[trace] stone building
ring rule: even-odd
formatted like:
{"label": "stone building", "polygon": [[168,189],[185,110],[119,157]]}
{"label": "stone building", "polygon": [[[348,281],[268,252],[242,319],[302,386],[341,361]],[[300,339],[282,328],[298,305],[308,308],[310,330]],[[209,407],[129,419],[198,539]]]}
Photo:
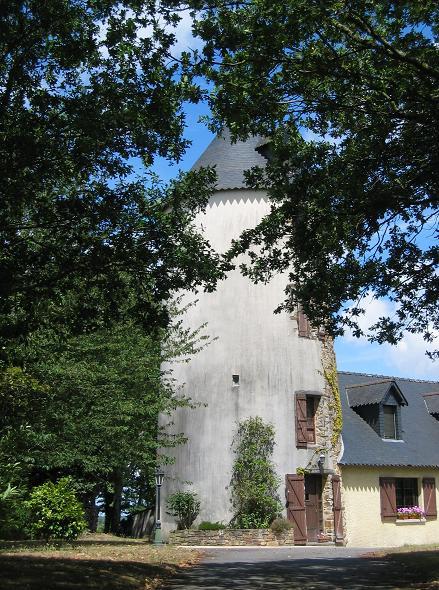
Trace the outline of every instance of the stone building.
{"label": "stone building", "polygon": [[[254,284],[237,270],[230,272],[214,293],[199,293],[197,304],[189,309],[185,319],[187,326],[196,328],[207,322],[207,332],[215,340],[188,363],[174,367],[174,375],[180,383],[184,383],[183,392],[199,404],[195,409],[180,408],[173,417],[167,432],[185,434],[188,442],[171,450],[175,462],[167,467],[162,493],[162,524],[164,535],[175,527],[175,522],[166,512],[166,497],[175,490],[195,490],[202,503],[198,521],[229,521],[232,516],[229,489],[233,460],[231,444],[239,422],[248,417],[259,416],[275,426],[276,442],[273,460],[282,483],[279,490],[280,499],[285,499],[285,515],[294,522],[296,543],[342,540],[340,488],[337,466],[340,445],[336,429],[339,406],[332,379],[325,379],[325,373],[335,375],[335,362],[331,341],[323,334],[312,330],[300,308],[295,314],[273,313],[284,297],[286,277],[279,275],[267,284]],[[270,209],[265,191],[246,189],[243,171],[257,165],[264,166],[264,140],[259,137],[232,144],[227,131],[223,137],[215,138],[194,166],[216,166],[217,187],[204,214],[197,220],[217,252],[224,252],[243,230],[254,227]],[[162,417],[162,426],[168,423],[168,417]]]}

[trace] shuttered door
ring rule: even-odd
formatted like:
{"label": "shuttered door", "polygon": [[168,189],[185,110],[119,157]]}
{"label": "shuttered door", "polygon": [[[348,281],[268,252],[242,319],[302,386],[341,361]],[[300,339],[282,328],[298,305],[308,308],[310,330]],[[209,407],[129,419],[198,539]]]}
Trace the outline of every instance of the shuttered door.
{"label": "shuttered door", "polygon": [[395,478],[379,478],[380,488],[381,512],[381,517],[395,517],[397,513],[396,503]]}
{"label": "shuttered door", "polygon": [[342,506],[341,497],[341,483],[339,475],[333,475],[332,478],[333,501],[334,521],[335,542],[342,542],[344,537],[343,532]]}
{"label": "shuttered door", "polygon": [[436,497],[436,493],[435,478],[424,478],[422,481],[423,488],[424,502],[424,512],[427,517],[437,517]]}
{"label": "shuttered door", "polygon": [[286,479],[287,517],[293,525],[294,531],[294,543],[297,545],[302,545],[306,544],[307,536],[305,512],[305,496],[304,475],[287,474]]}
{"label": "shuttered door", "polygon": [[306,448],[308,439],[307,430],[308,425],[307,416],[307,407],[306,396],[305,394],[297,393],[295,396],[296,429],[296,446],[299,448]]}

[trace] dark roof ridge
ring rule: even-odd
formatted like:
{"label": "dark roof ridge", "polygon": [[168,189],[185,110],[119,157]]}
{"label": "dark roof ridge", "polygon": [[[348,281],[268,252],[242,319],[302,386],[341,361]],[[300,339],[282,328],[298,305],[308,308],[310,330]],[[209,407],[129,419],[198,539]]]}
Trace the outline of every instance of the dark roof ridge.
{"label": "dark roof ridge", "polygon": [[359,387],[363,387],[385,383],[390,383],[395,382],[395,378],[389,378],[387,379],[383,379],[379,381],[372,381],[363,383],[348,385],[347,384],[346,389],[350,389]]}
{"label": "dark roof ridge", "polygon": [[398,380],[419,383],[428,383],[439,384],[439,380],[416,379],[412,378],[391,376],[379,374],[364,373],[360,372],[346,371],[337,371],[338,374],[349,375],[367,376],[367,377],[388,379],[393,380]]}

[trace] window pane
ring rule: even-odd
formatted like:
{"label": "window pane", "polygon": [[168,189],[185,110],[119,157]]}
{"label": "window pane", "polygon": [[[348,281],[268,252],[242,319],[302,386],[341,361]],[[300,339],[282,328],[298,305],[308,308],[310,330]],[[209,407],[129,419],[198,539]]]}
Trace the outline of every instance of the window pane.
{"label": "window pane", "polygon": [[388,406],[383,406],[384,420],[384,425],[383,438],[387,438],[396,439],[396,408],[393,406]]}
{"label": "window pane", "polygon": [[399,478],[395,480],[396,500],[397,508],[410,507],[418,505],[418,487],[416,478]]}
{"label": "window pane", "polygon": [[315,443],[315,421],[316,405],[316,401],[314,397],[308,396],[306,401],[307,407],[307,442],[311,443]]}

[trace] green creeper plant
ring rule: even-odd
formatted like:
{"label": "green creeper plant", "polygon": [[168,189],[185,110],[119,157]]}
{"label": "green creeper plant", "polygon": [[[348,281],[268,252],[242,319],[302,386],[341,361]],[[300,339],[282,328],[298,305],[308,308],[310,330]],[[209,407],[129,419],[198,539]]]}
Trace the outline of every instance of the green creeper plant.
{"label": "green creeper plant", "polygon": [[337,369],[335,365],[332,365],[331,367],[324,369],[324,376],[328,384],[331,391],[332,398],[329,404],[329,408],[333,413],[332,433],[331,438],[331,443],[333,448],[337,445],[342,431],[343,421],[342,410],[338,382]]}
{"label": "green creeper plant", "polygon": [[33,489],[29,499],[26,503],[31,521],[30,527],[33,535],[47,541],[57,539],[69,541],[75,540],[86,527],[82,505],[78,500],[72,488],[72,478],[67,477],[60,479],[57,483],[47,482]]}
{"label": "green creeper plant", "polygon": [[275,434],[273,425],[265,423],[260,417],[251,417],[239,423],[232,445],[235,457],[230,485],[231,493],[231,500],[234,513],[231,524],[238,528],[267,528],[282,510],[277,491],[280,481],[276,473],[272,458]]}

